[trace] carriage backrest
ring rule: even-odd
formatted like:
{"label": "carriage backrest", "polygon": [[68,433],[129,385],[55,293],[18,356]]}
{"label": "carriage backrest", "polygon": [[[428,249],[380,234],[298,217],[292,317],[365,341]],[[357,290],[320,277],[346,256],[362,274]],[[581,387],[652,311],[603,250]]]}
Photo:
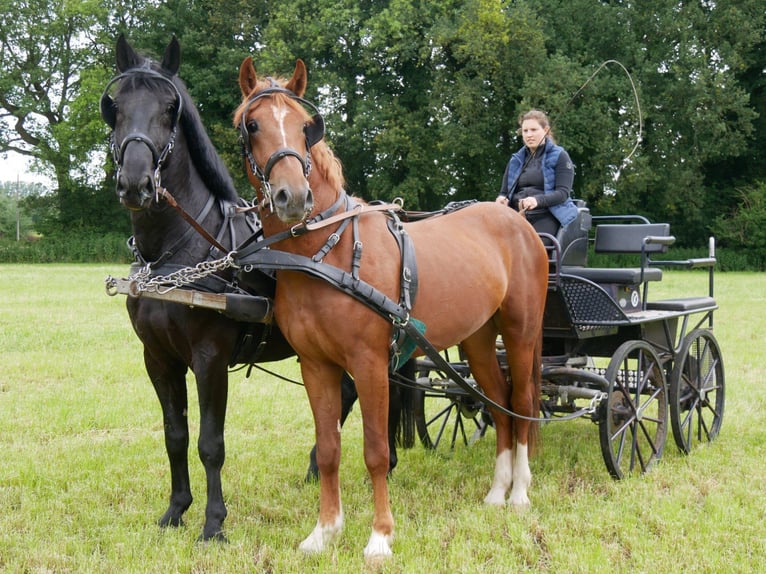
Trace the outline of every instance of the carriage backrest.
{"label": "carriage backrest", "polygon": [[668,223],[641,223],[637,224],[601,224],[596,227],[594,248],[596,253],[667,253],[667,242],[659,242],[647,241],[647,238],[666,238],[670,236]]}
{"label": "carriage backrest", "polygon": [[574,200],[578,211],[576,219],[569,224],[560,228],[556,236],[561,249],[560,265],[565,266],[587,266],[589,235],[592,225],[592,220],[590,211],[583,200]]}

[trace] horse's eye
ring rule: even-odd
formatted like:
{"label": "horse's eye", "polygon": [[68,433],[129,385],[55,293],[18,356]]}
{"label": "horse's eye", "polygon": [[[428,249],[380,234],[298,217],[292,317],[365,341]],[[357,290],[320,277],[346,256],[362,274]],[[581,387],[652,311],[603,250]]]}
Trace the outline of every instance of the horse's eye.
{"label": "horse's eye", "polygon": [[255,134],[258,130],[258,124],[255,120],[251,120],[246,123],[247,131],[251,134]]}

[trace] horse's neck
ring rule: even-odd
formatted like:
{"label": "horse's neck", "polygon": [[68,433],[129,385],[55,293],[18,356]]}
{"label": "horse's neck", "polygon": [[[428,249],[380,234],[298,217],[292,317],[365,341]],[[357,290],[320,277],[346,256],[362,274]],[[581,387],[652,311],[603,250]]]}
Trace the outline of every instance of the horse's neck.
{"label": "horse's neck", "polygon": [[[132,223],[136,246],[146,262],[154,262],[163,257],[168,257],[166,262],[186,265],[195,264],[207,258],[210,244],[194,230],[189,234],[190,224],[184,220],[180,213],[160,197],[158,204],[154,204],[148,210],[132,214]],[[181,208],[196,220],[203,211],[213,195],[204,184],[186,155],[179,153],[163,173],[162,185],[173,197]],[[204,218],[204,226],[212,235],[216,234],[223,218],[219,209],[214,204]],[[172,252],[170,256],[165,255]]]}

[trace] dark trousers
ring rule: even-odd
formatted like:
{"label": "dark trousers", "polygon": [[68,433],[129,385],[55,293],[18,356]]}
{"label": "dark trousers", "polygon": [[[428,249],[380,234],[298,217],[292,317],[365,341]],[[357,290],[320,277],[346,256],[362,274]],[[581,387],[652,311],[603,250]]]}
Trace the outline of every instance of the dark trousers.
{"label": "dark trousers", "polygon": [[526,215],[528,220],[533,226],[538,233],[546,233],[555,237],[560,227],[560,222],[552,214],[548,209],[527,212]]}

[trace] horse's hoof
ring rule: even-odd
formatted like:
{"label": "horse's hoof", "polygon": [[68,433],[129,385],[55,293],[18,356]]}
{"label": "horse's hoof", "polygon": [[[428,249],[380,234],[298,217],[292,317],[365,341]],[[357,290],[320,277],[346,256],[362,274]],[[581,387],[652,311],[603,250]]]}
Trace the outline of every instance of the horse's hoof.
{"label": "horse's hoof", "polygon": [[367,545],[364,550],[364,556],[366,561],[374,561],[388,558],[392,556],[392,551],[391,547],[393,539],[393,535],[384,535],[373,531]]}
{"label": "horse's hoof", "polygon": [[198,537],[197,542],[200,543],[205,543],[210,542],[227,544],[228,540],[222,530],[219,530],[212,535],[208,535],[204,532]]}
{"label": "horse's hoof", "polygon": [[322,526],[318,522],[310,535],[299,545],[299,549],[306,554],[315,554],[323,552],[326,548],[336,540],[342,531],[343,523],[343,516],[341,512],[335,524]]}
{"label": "horse's hoof", "polygon": [[515,512],[525,512],[529,509],[531,505],[528,498],[525,494],[523,497],[513,498],[515,497],[511,496],[508,501],[508,506]]}
{"label": "horse's hoof", "polygon": [[181,516],[170,516],[166,514],[158,520],[157,524],[162,528],[176,528],[185,526],[184,522]]}
{"label": "horse's hoof", "polygon": [[484,500],[484,503],[489,506],[493,506],[498,507],[505,505],[505,492],[500,489],[492,489],[487,495]]}

